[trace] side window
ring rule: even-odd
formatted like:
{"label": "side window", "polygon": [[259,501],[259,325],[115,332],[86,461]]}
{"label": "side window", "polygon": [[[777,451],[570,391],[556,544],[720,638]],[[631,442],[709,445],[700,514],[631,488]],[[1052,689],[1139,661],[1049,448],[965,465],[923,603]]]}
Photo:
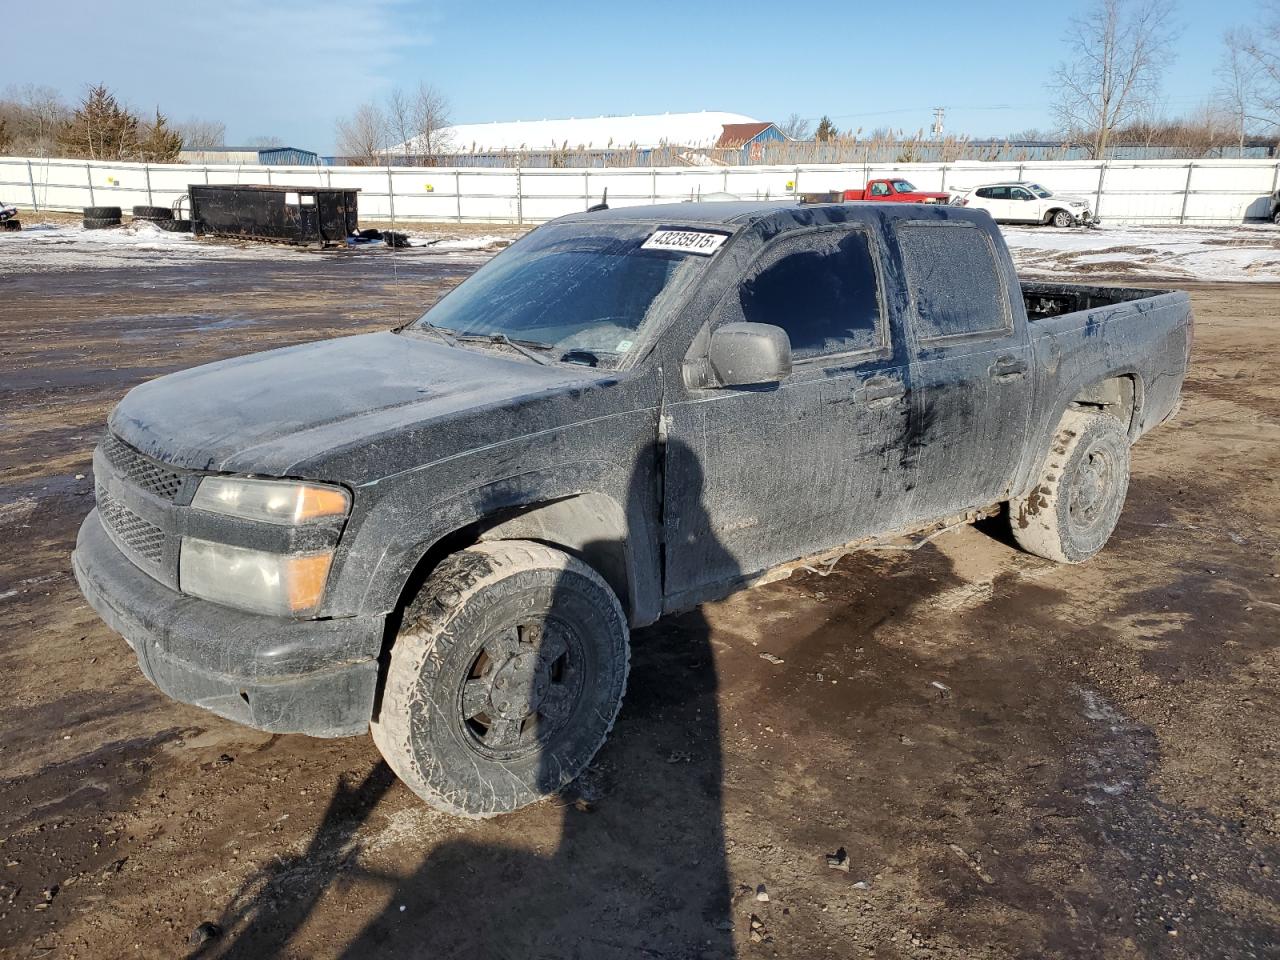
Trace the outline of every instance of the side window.
{"label": "side window", "polygon": [[977,197],[989,199],[993,197],[993,188],[985,187],[976,190],[975,192]]}
{"label": "side window", "polygon": [[1027,201],[1032,199],[1030,193],[1024,189],[1018,188],[1014,188],[1012,192],[1012,199],[1022,201]]}
{"label": "side window", "polygon": [[795,360],[878,348],[883,345],[883,324],[877,272],[870,234],[864,230],[818,229],[783,238],[766,249],[739,286],[736,305],[743,320],[776,325],[788,332]]}
{"label": "side window", "polygon": [[890,192],[888,184],[883,182],[875,182],[871,188],[871,195],[876,196],[887,196]]}
{"label": "side window", "polygon": [[1010,311],[1005,284],[990,241],[984,232],[969,223],[918,222],[900,224],[897,231],[916,317],[919,339],[926,340],[1005,331],[1010,327]]}
{"label": "side window", "polygon": [[990,196],[992,199],[1003,200],[1008,200],[1010,197],[1010,189],[1006,186],[1000,186],[991,188]]}

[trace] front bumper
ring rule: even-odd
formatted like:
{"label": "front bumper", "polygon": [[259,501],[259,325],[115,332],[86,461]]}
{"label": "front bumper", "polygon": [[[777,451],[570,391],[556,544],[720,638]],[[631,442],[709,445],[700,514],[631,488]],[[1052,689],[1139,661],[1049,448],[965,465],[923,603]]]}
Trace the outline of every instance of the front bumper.
{"label": "front bumper", "polygon": [[167,695],[248,726],[274,733],[303,733],[320,737],[352,736],[365,732],[372,713],[385,620],[384,616],[297,621],[243,612],[178,593],[147,575],[121,553],[106,533],[95,508],[81,525],[73,558],[75,577],[90,606],[133,648],[145,676]]}

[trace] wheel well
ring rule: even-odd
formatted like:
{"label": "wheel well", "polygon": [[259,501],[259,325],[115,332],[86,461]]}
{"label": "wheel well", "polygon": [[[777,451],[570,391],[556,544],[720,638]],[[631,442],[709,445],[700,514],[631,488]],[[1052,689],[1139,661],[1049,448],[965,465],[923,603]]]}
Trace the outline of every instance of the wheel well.
{"label": "wheel well", "polygon": [[1131,435],[1135,427],[1138,398],[1138,392],[1135,378],[1129,374],[1105,379],[1082,390],[1073,400],[1072,407],[1079,408],[1092,408],[1111,416],[1118,420]]}
{"label": "wheel well", "polygon": [[1058,207],[1054,207],[1045,212],[1043,223],[1047,223],[1051,222],[1055,215],[1060,212],[1069,212],[1066,208]]}
{"label": "wheel well", "polygon": [[626,614],[630,616],[633,605],[633,577],[625,516],[613,499],[603,494],[583,493],[549,501],[501,510],[473,522],[437,540],[424,554],[405,583],[398,606],[402,611],[442,559],[475,544],[486,541],[519,539],[538,542],[576,556],[594,568],[615,592]]}

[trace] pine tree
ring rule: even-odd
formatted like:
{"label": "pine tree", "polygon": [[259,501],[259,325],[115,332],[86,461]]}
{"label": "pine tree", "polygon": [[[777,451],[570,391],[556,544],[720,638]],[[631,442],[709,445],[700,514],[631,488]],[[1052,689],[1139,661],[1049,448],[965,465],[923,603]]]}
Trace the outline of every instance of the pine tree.
{"label": "pine tree", "polygon": [[826,141],[834,139],[838,136],[838,131],[830,119],[825,115],[820,119],[815,132],[815,140],[820,141]]}
{"label": "pine tree", "polygon": [[157,108],[154,121],[144,127],[143,136],[139,142],[136,159],[148,162],[171,162],[176,161],[183,146],[183,139],[180,133],[168,126],[167,120]]}
{"label": "pine tree", "polygon": [[81,103],[59,132],[58,142],[65,156],[101,160],[128,160],[137,156],[139,119],[121,105],[104,84],[97,84],[89,89]]}

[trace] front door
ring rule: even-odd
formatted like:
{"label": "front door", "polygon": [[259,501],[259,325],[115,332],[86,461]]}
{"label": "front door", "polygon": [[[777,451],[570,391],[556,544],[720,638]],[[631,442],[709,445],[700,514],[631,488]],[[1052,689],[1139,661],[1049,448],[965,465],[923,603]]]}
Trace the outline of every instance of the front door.
{"label": "front door", "polygon": [[905,346],[893,338],[881,288],[875,236],[862,226],[841,225],[791,231],[765,245],[737,287],[727,293],[716,310],[710,325],[743,320],[774,324],[786,330],[792,343],[794,370],[781,384],[767,388],[723,388],[691,390],[668,408],[664,493],[665,571],[668,608],[798,557],[822,551],[893,525],[913,481],[914,464],[899,454],[910,416]]}
{"label": "front door", "polygon": [[1020,222],[1039,222],[1039,205],[1030,190],[1022,187],[1011,187],[1010,192],[1010,219]]}

